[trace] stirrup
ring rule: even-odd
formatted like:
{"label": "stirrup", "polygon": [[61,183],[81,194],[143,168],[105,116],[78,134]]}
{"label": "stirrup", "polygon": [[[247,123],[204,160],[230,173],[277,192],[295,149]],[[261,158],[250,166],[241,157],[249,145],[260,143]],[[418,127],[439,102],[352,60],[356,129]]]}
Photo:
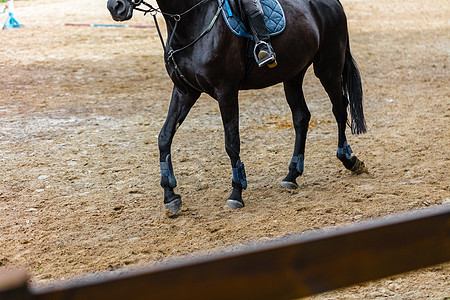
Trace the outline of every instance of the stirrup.
{"label": "stirrup", "polygon": [[[261,41],[255,45],[254,53],[255,59],[257,63],[259,68],[266,66],[266,64],[269,68],[273,68],[277,66],[277,62],[276,59],[275,54],[272,50],[270,45],[263,41]],[[263,49],[260,49],[257,55],[256,54],[257,49],[261,47],[259,46],[265,46],[264,48],[268,49],[267,50]]]}
{"label": "stirrup", "polygon": [[273,68],[277,66],[277,62],[275,56],[263,50],[259,52],[258,57],[257,63],[259,68],[266,66],[266,64],[269,68]]}

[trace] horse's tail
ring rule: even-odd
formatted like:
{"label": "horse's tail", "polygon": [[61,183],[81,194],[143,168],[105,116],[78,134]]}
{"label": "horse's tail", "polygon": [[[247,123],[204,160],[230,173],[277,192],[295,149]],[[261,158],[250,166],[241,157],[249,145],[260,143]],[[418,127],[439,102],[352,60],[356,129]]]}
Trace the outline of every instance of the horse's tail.
{"label": "horse's tail", "polygon": [[343,72],[342,76],[343,80],[343,90],[344,94],[349,101],[350,106],[351,124],[351,130],[352,134],[358,134],[367,132],[366,124],[363,111],[363,92],[362,88],[361,77],[356,63],[351,54],[349,41],[347,41],[347,47],[345,55],[345,60]]}

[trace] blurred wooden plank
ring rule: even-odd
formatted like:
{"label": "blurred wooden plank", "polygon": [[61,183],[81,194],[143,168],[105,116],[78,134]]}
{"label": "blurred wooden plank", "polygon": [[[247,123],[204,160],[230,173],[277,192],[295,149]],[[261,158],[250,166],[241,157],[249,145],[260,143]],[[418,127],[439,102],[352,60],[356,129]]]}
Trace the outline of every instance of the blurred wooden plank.
{"label": "blurred wooden plank", "polygon": [[329,231],[314,233],[285,242],[235,253],[200,259],[193,261],[170,264],[164,267],[113,278],[75,283],[65,284],[56,288],[34,291],[34,299],[228,299],[290,299],[314,294],[349,285],[409,271],[424,267],[446,262],[450,260],[450,205],[379,219]]}
{"label": "blurred wooden plank", "polygon": [[28,277],[26,270],[13,270],[9,271],[0,274],[0,300],[21,299],[19,300],[32,299],[32,296],[27,287],[27,283]]}

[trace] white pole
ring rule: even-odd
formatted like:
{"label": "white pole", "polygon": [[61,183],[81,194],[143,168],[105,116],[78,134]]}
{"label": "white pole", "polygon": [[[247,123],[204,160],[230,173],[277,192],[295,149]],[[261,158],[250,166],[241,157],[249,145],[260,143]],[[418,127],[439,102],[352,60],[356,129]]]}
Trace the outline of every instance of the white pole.
{"label": "white pole", "polygon": [[8,17],[3,27],[3,29],[17,28],[21,26],[21,24],[15,19],[14,14],[14,5],[13,0],[7,0],[8,16]]}
{"label": "white pole", "polygon": [[7,3],[8,13],[13,13],[14,11],[14,5],[13,0],[7,0]]}

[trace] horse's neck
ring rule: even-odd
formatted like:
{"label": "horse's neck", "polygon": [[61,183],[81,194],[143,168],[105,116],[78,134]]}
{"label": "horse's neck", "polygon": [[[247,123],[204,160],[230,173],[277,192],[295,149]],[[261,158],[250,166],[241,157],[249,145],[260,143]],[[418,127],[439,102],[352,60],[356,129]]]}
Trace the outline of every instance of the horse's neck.
{"label": "horse's neck", "polygon": [[157,0],[158,5],[164,16],[167,26],[168,35],[170,36],[176,23],[175,19],[177,14],[181,14],[176,30],[173,43],[178,46],[185,45],[200,34],[205,28],[212,17],[217,8],[217,4],[215,5],[211,1],[207,1],[196,7],[192,11],[186,12],[189,10],[202,1],[203,0]]}
{"label": "horse's neck", "polygon": [[186,11],[193,6],[202,0],[156,0],[157,3],[162,12],[170,14],[180,14]]}

